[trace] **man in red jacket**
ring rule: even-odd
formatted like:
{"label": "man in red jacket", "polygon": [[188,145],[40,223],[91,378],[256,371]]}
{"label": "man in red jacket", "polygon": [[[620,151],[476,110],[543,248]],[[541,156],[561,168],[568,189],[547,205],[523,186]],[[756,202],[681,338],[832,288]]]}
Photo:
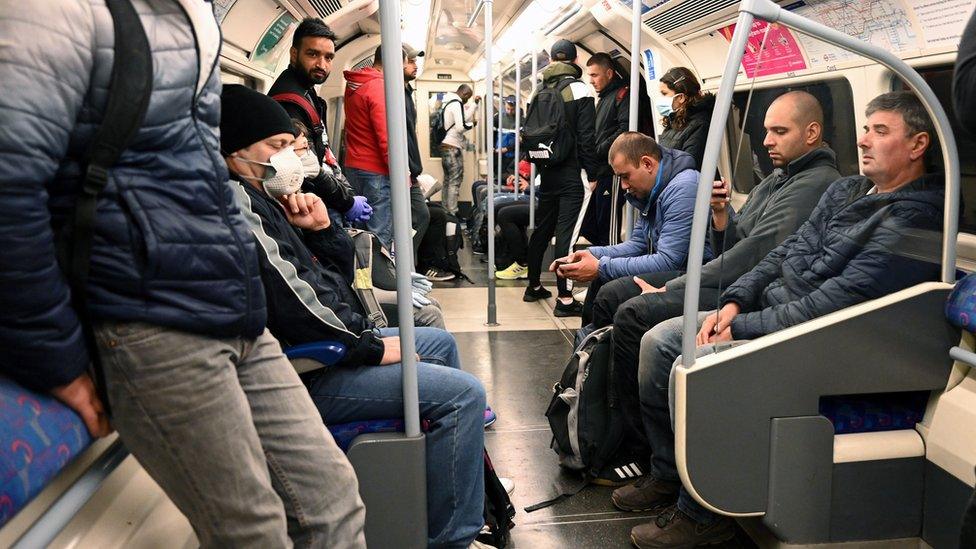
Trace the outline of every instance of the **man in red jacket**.
{"label": "man in red jacket", "polygon": [[345,162],[346,175],[357,192],[366,196],[374,211],[373,215],[367,223],[367,228],[378,236],[384,245],[391,249],[393,241],[392,208],[384,83],[381,60],[375,59],[373,66],[354,71],[343,71],[347,83],[344,95],[346,153]]}

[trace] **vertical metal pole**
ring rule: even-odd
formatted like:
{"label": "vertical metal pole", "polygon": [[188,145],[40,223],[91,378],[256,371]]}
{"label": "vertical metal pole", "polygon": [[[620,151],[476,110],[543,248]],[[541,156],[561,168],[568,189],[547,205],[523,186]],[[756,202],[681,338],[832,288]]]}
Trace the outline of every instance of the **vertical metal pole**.
{"label": "vertical metal pole", "polygon": [[[640,68],[640,52],[641,42],[640,38],[641,32],[640,28],[643,2],[639,0],[632,0],[632,24],[630,56],[631,60],[630,66],[629,115],[628,127],[629,131],[637,131],[638,125],[638,107]],[[623,209],[623,220],[624,240],[629,239],[636,220],[636,208],[625,202]]]}
{"label": "vertical metal pole", "polygon": [[[534,163],[530,165],[530,171],[529,194],[530,198],[529,223],[528,230],[531,231],[535,229],[535,193],[536,167]],[[538,78],[538,53],[533,45],[532,58],[532,75],[530,101],[534,99]]]}
{"label": "vertical metal pole", "polygon": [[721,82],[707,136],[706,147],[698,184],[689,249],[687,275],[683,309],[682,364],[686,367],[693,365],[695,360],[698,308],[700,290],[701,270],[707,226],[710,222],[709,207],[713,175],[717,167],[718,159],[726,122],[731,105],[735,83],[754,18],[750,13],[740,12],[737,20]]}
{"label": "vertical metal pole", "polygon": [[389,138],[390,178],[391,185],[394,229],[394,242],[397,255],[396,267],[399,332],[403,378],[402,383],[405,426],[405,436],[413,438],[420,436],[418,385],[414,331],[411,276],[413,261],[413,248],[411,236],[411,215],[408,182],[407,134],[405,112],[405,100],[399,2],[380,2],[381,45],[384,62],[384,80],[387,126]]}
{"label": "vertical metal pole", "polygon": [[521,118],[521,58],[516,61],[515,76],[515,125],[514,129],[515,133],[514,154],[515,178],[515,184],[514,188],[516,199],[520,197],[519,182],[519,172],[518,167],[520,160],[520,140]]}
{"label": "vertical metal pole", "polygon": [[496,138],[493,146],[497,148],[498,173],[497,176],[497,189],[500,193],[503,184],[502,177],[503,158],[498,142],[500,141],[503,127],[504,111],[504,80],[502,74],[499,77],[499,84],[498,119],[498,125],[496,129]]}
{"label": "vertical metal pole", "polygon": [[[488,249],[488,289],[487,326],[497,326],[496,286],[495,273],[495,246],[494,229],[495,225],[494,212],[494,187],[492,183],[494,173],[493,156],[489,152],[487,166],[487,197]],[[493,20],[493,0],[484,0],[485,33],[486,95],[489,103],[494,90],[492,74]],[[491,107],[489,107],[488,129],[490,138],[491,114]]]}

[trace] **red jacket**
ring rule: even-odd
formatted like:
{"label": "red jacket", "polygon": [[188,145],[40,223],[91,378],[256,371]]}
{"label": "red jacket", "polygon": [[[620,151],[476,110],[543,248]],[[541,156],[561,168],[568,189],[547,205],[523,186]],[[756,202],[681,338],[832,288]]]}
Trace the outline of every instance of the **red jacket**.
{"label": "red jacket", "polygon": [[346,147],[345,166],[389,176],[389,161],[385,98],[383,74],[372,67],[368,67],[355,71],[343,71],[347,83],[344,94],[345,130],[345,143]]}

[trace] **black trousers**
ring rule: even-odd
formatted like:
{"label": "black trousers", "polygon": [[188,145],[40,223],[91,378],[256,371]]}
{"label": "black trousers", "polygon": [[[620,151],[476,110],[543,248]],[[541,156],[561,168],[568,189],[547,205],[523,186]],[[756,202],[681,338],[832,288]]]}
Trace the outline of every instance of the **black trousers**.
{"label": "black trousers", "polygon": [[446,240],[447,210],[440,204],[431,202],[428,206],[429,222],[420,242],[417,258],[417,272],[423,273],[430,268],[438,265],[446,255]]}
{"label": "black trousers", "polygon": [[419,185],[411,185],[410,191],[412,228],[416,231],[413,236],[414,258],[416,264],[418,263],[419,249],[421,243],[428,228],[430,220],[430,215],[427,204]]}
{"label": "black trousers", "polygon": [[513,261],[522,265],[527,265],[527,251],[528,243],[526,234],[529,220],[530,207],[528,199],[504,204],[496,208],[495,219],[499,229],[499,250],[503,250],[506,257],[505,267],[508,267]]}
{"label": "black trousers", "polygon": [[[536,211],[536,227],[529,240],[527,255],[528,263],[528,280],[531,287],[540,285],[542,262],[550,241],[555,234],[556,239],[555,254],[557,258],[570,254],[575,240],[574,230],[579,216],[584,196],[580,168],[574,165],[544,169],[540,171],[541,179],[540,191],[537,195],[538,205]],[[557,285],[559,296],[568,297],[572,295],[566,280],[557,276]]]}
{"label": "black trousers", "polygon": [[[605,284],[594,304],[594,324],[604,321],[609,316],[614,327],[612,338],[613,346],[613,382],[628,429],[627,438],[631,447],[638,451],[648,451],[647,444],[642,425],[638,383],[638,371],[641,339],[645,333],[659,323],[683,315],[684,291],[641,294],[639,289],[631,278],[621,278]],[[699,311],[714,310],[719,293],[716,288],[700,288]],[[657,287],[665,286],[668,281],[681,274],[680,272],[667,272],[641,275],[642,279]]]}

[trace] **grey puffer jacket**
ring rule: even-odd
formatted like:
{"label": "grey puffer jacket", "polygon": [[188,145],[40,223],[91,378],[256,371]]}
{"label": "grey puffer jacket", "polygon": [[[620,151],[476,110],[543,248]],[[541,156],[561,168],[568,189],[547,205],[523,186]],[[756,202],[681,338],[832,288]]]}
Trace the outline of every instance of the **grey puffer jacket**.
{"label": "grey puffer jacket", "polygon": [[925,281],[938,280],[940,268],[941,230],[943,215],[944,175],[925,175],[894,192],[867,194],[874,184],[864,176],[853,176],[840,179],[829,187],[808,220],[791,236],[771,252],[753,269],[744,275],[723,294],[721,304],[738,303],[743,311],[732,320],[732,336],[737,339],[756,338],[859,303],[880,297]]}
{"label": "grey puffer jacket", "polygon": [[[266,312],[255,244],[236,204],[219,147],[220,85],[218,65],[220,34],[210,3],[199,0],[132,0],[149,38],[154,68],[153,90],[145,122],[113,170],[98,201],[87,298],[94,321],[140,321],[198,334],[255,337],[265,329]],[[113,63],[113,22],[103,0],[17,2],[0,0],[0,35],[21,40],[0,40],[0,250],[0,371],[38,390],[63,384],[83,373],[89,361],[67,286],[55,259],[55,238],[73,207],[79,188],[83,156],[104,113]]]}

